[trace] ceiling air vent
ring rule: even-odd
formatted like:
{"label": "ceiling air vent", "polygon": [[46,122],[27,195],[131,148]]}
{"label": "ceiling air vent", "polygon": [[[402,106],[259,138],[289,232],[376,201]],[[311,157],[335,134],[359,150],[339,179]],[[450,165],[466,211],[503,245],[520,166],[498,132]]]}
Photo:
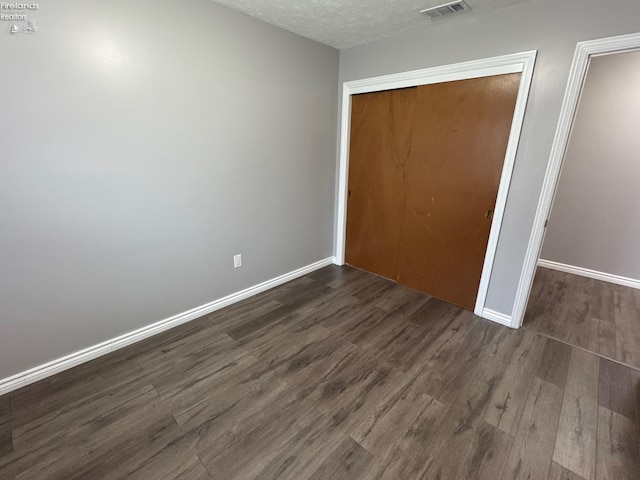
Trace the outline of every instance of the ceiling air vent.
{"label": "ceiling air vent", "polygon": [[450,2],[437,6],[422,10],[421,13],[430,19],[435,19],[471,10],[471,8],[462,0]]}

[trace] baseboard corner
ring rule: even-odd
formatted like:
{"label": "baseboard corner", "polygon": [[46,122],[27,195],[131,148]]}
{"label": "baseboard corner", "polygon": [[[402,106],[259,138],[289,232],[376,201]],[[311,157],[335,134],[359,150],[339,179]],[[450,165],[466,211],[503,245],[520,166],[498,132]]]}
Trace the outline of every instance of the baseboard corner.
{"label": "baseboard corner", "polygon": [[511,315],[507,315],[487,308],[484,308],[481,317],[488,320],[495,322],[508,327],[513,328],[513,320]]}

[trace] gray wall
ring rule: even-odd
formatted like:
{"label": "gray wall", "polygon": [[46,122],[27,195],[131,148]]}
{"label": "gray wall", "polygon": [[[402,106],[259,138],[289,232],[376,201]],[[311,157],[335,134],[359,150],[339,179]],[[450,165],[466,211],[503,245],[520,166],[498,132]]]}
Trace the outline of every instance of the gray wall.
{"label": "gray wall", "polygon": [[[0,42],[2,107],[0,121],[2,148],[0,155],[0,379],[192,308],[332,255],[338,63],[339,52],[206,1],[50,0],[32,15],[40,29],[35,36],[9,36],[7,21],[1,24]],[[245,266],[234,271],[232,255],[242,252]]]}
{"label": "gray wall", "polygon": [[407,34],[342,51],[340,61],[340,81],[345,81],[536,49],[539,53],[505,215],[490,283],[486,306],[500,313],[511,314],[520,275],[554,135],[573,54],[578,41],[636,32],[640,30],[640,3],[636,0],[617,0],[613,3],[599,0],[530,0],[517,5],[472,16],[463,14],[433,23],[424,28]]}
{"label": "gray wall", "polygon": [[575,121],[546,235],[541,258],[570,265],[640,280],[640,51],[593,58],[591,62]]}

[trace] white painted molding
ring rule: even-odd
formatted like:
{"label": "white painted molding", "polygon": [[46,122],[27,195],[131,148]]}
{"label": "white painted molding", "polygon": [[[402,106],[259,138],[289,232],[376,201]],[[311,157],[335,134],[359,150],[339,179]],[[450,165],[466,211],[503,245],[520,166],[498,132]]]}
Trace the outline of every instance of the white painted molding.
{"label": "white painted molding", "polygon": [[335,255],[338,266],[344,264],[345,254],[346,219],[351,111],[351,96],[357,94],[474,78],[522,72],[521,80],[497,196],[482,273],[474,310],[476,315],[483,316],[487,292],[501,228],[511,179],[536,59],[536,51],[526,52],[419,70],[347,82],[343,84],[341,125],[339,159],[339,172],[336,227]]}
{"label": "white painted molding", "polygon": [[545,223],[549,216],[553,202],[565,154],[569,141],[575,115],[579,102],[591,57],[640,49],[640,33],[587,41],[578,43],[571,68],[549,161],[544,180],[518,286],[512,316],[515,328],[519,328],[522,324],[535,274],[536,266],[541,250],[545,232]]}
{"label": "white painted molding", "polygon": [[640,289],[640,280],[607,273],[584,268],[547,260],[539,259],[537,263],[538,266],[563,272],[585,277],[620,285],[636,289]]}
{"label": "white painted molding", "polygon": [[529,59],[522,64],[522,76],[508,142],[494,212],[494,216],[491,226],[483,268],[474,311],[478,314],[484,312],[489,284],[498,244],[499,236],[506,207],[507,199],[525,114],[528,97],[533,76],[536,52],[530,52]]}
{"label": "white painted molding", "polygon": [[511,316],[507,315],[494,311],[490,309],[484,309],[482,313],[481,317],[485,319],[490,320],[508,327],[513,328],[512,324],[512,320]]}
{"label": "white painted molding", "polygon": [[180,325],[201,317],[257,294],[285,283],[329,265],[336,263],[334,256],[319,261],[238,292],[229,295],[209,303],[133,331],[52,361],[4,379],[0,379],[0,396],[17,389],[94,359]]}

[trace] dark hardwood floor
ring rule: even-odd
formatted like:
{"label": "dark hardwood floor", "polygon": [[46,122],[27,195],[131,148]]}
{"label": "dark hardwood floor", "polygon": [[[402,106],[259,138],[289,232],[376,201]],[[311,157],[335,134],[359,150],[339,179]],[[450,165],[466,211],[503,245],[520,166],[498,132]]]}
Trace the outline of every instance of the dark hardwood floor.
{"label": "dark hardwood floor", "polygon": [[385,479],[638,479],[638,443],[640,383],[639,372],[526,329],[514,330],[474,317],[471,313],[353,268],[328,267],[178,328],[27,387],[0,398],[0,479],[301,479],[362,480]]}
{"label": "dark hardwood floor", "polygon": [[524,321],[524,327],[529,328],[541,333],[633,367],[640,370],[640,290],[544,268],[538,268]]}

